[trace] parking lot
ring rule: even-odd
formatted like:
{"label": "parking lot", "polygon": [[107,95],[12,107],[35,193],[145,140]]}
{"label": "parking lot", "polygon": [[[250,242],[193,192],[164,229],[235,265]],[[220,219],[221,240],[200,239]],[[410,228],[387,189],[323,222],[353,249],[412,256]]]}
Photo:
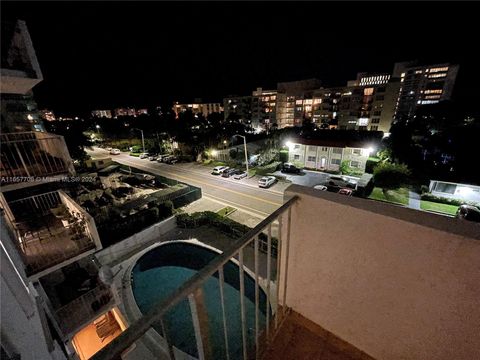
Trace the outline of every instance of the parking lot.
{"label": "parking lot", "polygon": [[[295,184],[296,184],[308,187],[312,187],[316,185],[324,185],[329,178],[330,174],[321,172],[305,170],[301,170],[303,171],[299,174],[290,174],[284,173],[280,171],[275,172],[274,175],[284,176],[290,181]],[[350,179],[359,180],[355,177],[345,176]]]}

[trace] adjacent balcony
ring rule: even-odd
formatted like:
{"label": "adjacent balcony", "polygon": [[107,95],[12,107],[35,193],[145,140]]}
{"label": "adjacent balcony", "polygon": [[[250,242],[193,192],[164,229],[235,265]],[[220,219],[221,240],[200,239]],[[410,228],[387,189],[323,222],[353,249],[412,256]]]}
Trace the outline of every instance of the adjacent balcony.
{"label": "adjacent balcony", "polygon": [[[142,359],[308,359],[473,359],[480,358],[480,310],[478,306],[480,295],[480,227],[476,224],[363,199],[343,196],[293,185],[285,193],[286,203],[223,253],[215,257],[181,286],[137,320],[131,323],[127,330],[94,356],[94,360],[133,359],[141,353]],[[189,318],[194,335],[193,340],[182,339],[189,331],[174,332],[170,317],[183,307],[179,322]],[[274,221],[279,221],[278,258],[272,254],[271,226]],[[259,257],[259,236],[261,232],[267,233],[267,257]],[[253,265],[245,266],[245,249],[253,244],[254,254]],[[234,300],[224,296],[231,286],[236,286],[241,295]],[[185,354],[180,347],[193,343],[195,351]],[[236,262],[238,274],[232,277],[230,262]],[[153,353],[151,357],[144,355],[147,348]],[[276,261],[277,272],[270,271]]]}
{"label": "adjacent balcony", "polygon": [[76,260],[101,248],[101,245],[93,218],[61,190],[59,190],[29,197],[10,201],[6,201],[4,196],[0,193],[0,205],[3,210],[3,220],[10,234],[12,249],[16,249],[24,265],[26,275],[38,277]]}
{"label": "adjacent balcony", "polygon": [[73,336],[77,332],[86,325],[90,323],[97,317],[111,309],[114,304],[114,297],[110,287],[102,282],[99,273],[99,267],[93,257],[87,256],[76,262],[63,267],[40,278],[39,284],[37,287],[38,292],[42,294],[47,305],[47,309],[57,325],[60,333],[66,339]]}
{"label": "adjacent balcony", "polygon": [[21,187],[29,186],[40,181],[47,181],[47,177],[63,175],[70,175],[74,173],[73,163],[70,157],[64,140],[62,136],[41,132],[20,132],[16,133],[11,133],[1,134],[0,141],[2,145],[1,151],[0,174],[3,191],[7,191]]}

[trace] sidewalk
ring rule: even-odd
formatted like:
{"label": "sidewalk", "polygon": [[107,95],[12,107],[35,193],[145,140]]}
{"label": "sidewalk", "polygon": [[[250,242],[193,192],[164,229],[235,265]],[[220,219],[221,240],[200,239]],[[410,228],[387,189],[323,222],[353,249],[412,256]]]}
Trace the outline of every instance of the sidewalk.
{"label": "sidewalk", "polygon": [[411,191],[409,191],[409,200],[408,207],[412,209],[419,210],[421,210],[420,203],[420,195],[415,192]]}

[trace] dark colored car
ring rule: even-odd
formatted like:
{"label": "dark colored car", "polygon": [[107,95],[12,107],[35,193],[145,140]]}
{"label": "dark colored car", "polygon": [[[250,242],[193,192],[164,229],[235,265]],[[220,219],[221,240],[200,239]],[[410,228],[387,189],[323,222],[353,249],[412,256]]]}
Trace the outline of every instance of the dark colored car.
{"label": "dark colored car", "polygon": [[221,176],[224,177],[228,178],[229,177],[235,174],[237,170],[238,169],[228,169],[224,171],[223,172]]}
{"label": "dark colored car", "polygon": [[301,169],[296,167],[294,164],[290,163],[284,163],[282,167],[282,172],[287,173],[299,174],[301,171]]}
{"label": "dark colored car", "polygon": [[174,164],[178,162],[178,160],[175,156],[173,156],[169,158],[165,161],[167,164]]}
{"label": "dark colored car", "polygon": [[480,222],[480,209],[474,206],[465,204],[460,206],[459,207],[456,214],[456,218],[467,220],[475,222]]}

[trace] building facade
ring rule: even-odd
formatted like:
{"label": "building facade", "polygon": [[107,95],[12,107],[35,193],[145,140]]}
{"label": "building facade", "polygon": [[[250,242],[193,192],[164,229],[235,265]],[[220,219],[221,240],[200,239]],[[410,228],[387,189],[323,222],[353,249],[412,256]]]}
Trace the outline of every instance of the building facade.
{"label": "building facade", "polygon": [[251,125],[257,133],[264,130],[269,130],[277,121],[276,114],[277,92],[276,90],[265,90],[261,88],[257,88],[256,90],[252,92],[252,112]]}
{"label": "building facade", "polygon": [[91,113],[92,117],[99,118],[112,118],[112,114],[111,110],[93,110]]}
{"label": "building facade", "polygon": [[459,67],[460,66],[448,63],[440,64],[418,66],[412,63],[396,63],[394,69],[394,76],[400,78],[400,87],[398,100],[395,112],[395,121],[407,121],[412,119],[418,106],[431,104],[435,104],[441,101],[448,100],[451,98]]}
{"label": "building facade", "polygon": [[225,98],[223,104],[224,114],[224,120],[237,120],[243,123],[251,123],[252,115],[252,104],[253,96],[230,96]]}
{"label": "building facade", "polygon": [[307,79],[305,80],[277,83],[277,97],[276,120],[278,128],[282,128],[296,126],[301,126],[305,118],[312,119],[313,117],[313,93],[315,90],[320,88],[321,82],[317,79]]}
{"label": "building facade", "polygon": [[223,112],[223,108],[222,104],[218,103],[204,103],[200,102],[188,103],[180,103],[176,102],[173,106],[173,111],[175,112],[177,119],[181,112],[185,112],[185,111],[189,110],[193,112],[193,114],[202,114],[206,118],[210,114],[215,113],[219,113]]}
{"label": "building facade", "polygon": [[342,163],[346,161],[349,167],[356,169],[360,172],[364,172],[367,160],[372,150],[372,143],[353,141],[340,141],[313,139],[303,139],[297,138],[288,143],[289,151],[289,161],[293,163],[299,163],[303,168],[327,171],[339,171]]}

